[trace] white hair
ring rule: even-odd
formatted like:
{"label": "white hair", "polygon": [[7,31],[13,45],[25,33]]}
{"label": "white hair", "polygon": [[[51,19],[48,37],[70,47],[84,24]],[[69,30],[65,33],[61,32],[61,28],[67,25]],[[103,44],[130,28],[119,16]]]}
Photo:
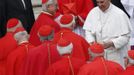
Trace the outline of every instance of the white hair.
{"label": "white hair", "polygon": [[68,46],[64,47],[58,46],[57,44],[57,49],[60,55],[69,54],[71,54],[73,48],[73,44],[71,42]]}
{"label": "white hair", "polygon": [[42,42],[46,40],[50,40],[53,39],[54,35],[54,30],[52,30],[52,31],[49,35],[45,36],[41,36],[38,32],[37,34],[40,39],[41,43]]}
{"label": "white hair", "polygon": [[23,40],[28,40],[29,36],[27,32],[25,31],[21,31],[16,33],[15,32],[14,37],[16,40],[17,41],[19,42]]}
{"label": "white hair", "polygon": [[47,40],[47,36],[40,36],[39,35],[40,41],[44,42],[42,41]]}
{"label": "white hair", "polygon": [[90,55],[94,58],[94,57],[103,56],[104,56],[104,52],[100,53],[95,53],[90,50],[90,49],[89,47],[88,51]]}

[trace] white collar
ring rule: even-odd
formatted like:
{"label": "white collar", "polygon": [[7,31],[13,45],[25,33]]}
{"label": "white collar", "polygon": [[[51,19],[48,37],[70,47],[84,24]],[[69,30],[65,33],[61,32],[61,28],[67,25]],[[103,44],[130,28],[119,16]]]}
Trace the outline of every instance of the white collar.
{"label": "white collar", "polygon": [[28,43],[28,41],[26,40],[24,41],[22,41],[17,44],[21,45],[23,43]]}
{"label": "white collar", "polygon": [[43,13],[47,14],[51,16],[53,16],[53,15],[45,11],[40,11]]}

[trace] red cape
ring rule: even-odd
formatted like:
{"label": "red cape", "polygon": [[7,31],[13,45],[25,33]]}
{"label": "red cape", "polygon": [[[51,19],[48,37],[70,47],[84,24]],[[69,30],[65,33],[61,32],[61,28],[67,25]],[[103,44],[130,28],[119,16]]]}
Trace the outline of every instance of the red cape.
{"label": "red cape", "polygon": [[21,67],[22,67],[22,63],[23,64],[27,54],[28,54],[29,50],[30,50],[35,47],[31,44],[27,42],[24,43],[20,44],[15,50],[8,55],[7,60],[6,71],[6,75],[19,75]]}
{"label": "red cape", "polygon": [[74,75],[72,74],[77,75],[78,72],[81,66],[85,64],[85,62],[79,59],[75,58],[71,57],[73,58],[64,57],[49,67],[45,75],[64,75],[62,74],[67,75]]}
{"label": "red cape", "polygon": [[82,37],[78,35],[73,32],[72,31],[72,30],[66,28],[62,28],[59,32],[55,34],[53,42],[54,41],[56,44],[58,42],[61,37],[61,33],[63,33],[63,38],[64,38],[72,42],[74,46],[73,47],[72,53],[72,57],[78,58],[87,61],[85,60],[89,60],[89,56],[88,51],[89,45],[86,40]]}
{"label": "red cape", "polygon": [[37,34],[38,33],[38,29],[43,25],[52,25],[50,26],[54,27],[54,31],[57,32],[60,30],[60,26],[55,22],[53,16],[49,14],[47,14],[44,12],[42,12],[38,17],[33,26],[30,33],[30,38],[29,39],[30,43],[31,43],[36,46],[40,45],[41,43]]}
{"label": "red cape", "polygon": [[[53,63],[57,61],[59,58],[60,60],[60,56],[57,51],[56,47],[57,46],[53,44],[49,41],[45,41],[44,43],[39,46],[35,48],[30,51],[24,64],[22,70],[20,74],[23,75],[44,75],[46,71],[50,64],[51,65]],[[50,56],[49,58],[48,51],[48,47],[50,52]],[[49,60],[50,62],[50,63],[49,65]],[[50,45],[49,47],[47,46]],[[50,60],[49,59],[50,57]]]}
{"label": "red cape", "polygon": [[96,57],[95,60],[92,60],[94,61],[81,67],[80,71],[79,71],[78,75],[117,75],[121,72],[123,72],[123,68],[118,64],[114,62],[110,61],[106,61],[103,57]]}
{"label": "red cape", "polygon": [[5,69],[6,61],[8,54],[14,50],[17,46],[17,42],[16,41],[13,37],[13,34],[9,32],[7,32],[7,33],[4,37],[0,39],[0,75],[5,75]]}

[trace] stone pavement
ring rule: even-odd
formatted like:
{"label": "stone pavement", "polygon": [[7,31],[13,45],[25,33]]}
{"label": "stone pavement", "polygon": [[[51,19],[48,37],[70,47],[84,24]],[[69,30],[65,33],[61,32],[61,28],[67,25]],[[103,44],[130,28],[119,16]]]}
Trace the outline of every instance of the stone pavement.
{"label": "stone pavement", "polygon": [[35,6],[36,5],[41,5],[41,1],[43,0],[31,0],[33,5]]}
{"label": "stone pavement", "polygon": [[32,1],[33,9],[35,17],[36,18],[37,18],[41,11],[42,10],[41,5],[41,0],[30,0]]}
{"label": "stone pavement", "polygon": [[34,12],[35,17],[36,19],[42,10],[42,8],[40,7],[33,7],[33,10]]}

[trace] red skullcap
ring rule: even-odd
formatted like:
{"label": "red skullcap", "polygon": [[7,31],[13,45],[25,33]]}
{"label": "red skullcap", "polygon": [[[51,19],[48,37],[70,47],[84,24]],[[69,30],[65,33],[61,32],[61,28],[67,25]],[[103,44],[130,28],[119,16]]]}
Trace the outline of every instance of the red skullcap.
{"label": "red skullcap", "polygon": [[26,30],[22,27],[18,27],[15,31],[14,34],[20,32],[24,31]]}
{"label": "red skullcap", "polygon": [[66,24],[70,24],[73,20],[73,16],[69,14],[66,14],[62,16],[60,20],[60,23],[66,25]]}
{"label": "red skullcap", "polygon": [[129,50],[128,52],[128,56],[132,59],[134,60],[134,50]]}
{"label": "red skullcap", "polygon": [[42,4],[46,3],[48,0],[42,0]]}
{"label": "red skullcap", "polygon": [[44,25],[40,27],[38,31],[39,35],[43,36],[47,36],[50,35],[53,29],[51,26],[47,25]]}
{"label": "red skullcap", "polygon": [[104,49],[102,45],[97,43],[94,43],[89,47],[92,52],[95,53],[103,53],[104,51]]}
{"label": "red skullcap", "polygon": [[16,26],[19,22],[19,20],[15,18],[12,18],[8,20],[7,24],[7,28],[11,28]]}
{"label": "red skullcap", "polygon": [[62,38],[58,41],[58,46],[63,47],[64,47],[68,46],[71,42]]}

